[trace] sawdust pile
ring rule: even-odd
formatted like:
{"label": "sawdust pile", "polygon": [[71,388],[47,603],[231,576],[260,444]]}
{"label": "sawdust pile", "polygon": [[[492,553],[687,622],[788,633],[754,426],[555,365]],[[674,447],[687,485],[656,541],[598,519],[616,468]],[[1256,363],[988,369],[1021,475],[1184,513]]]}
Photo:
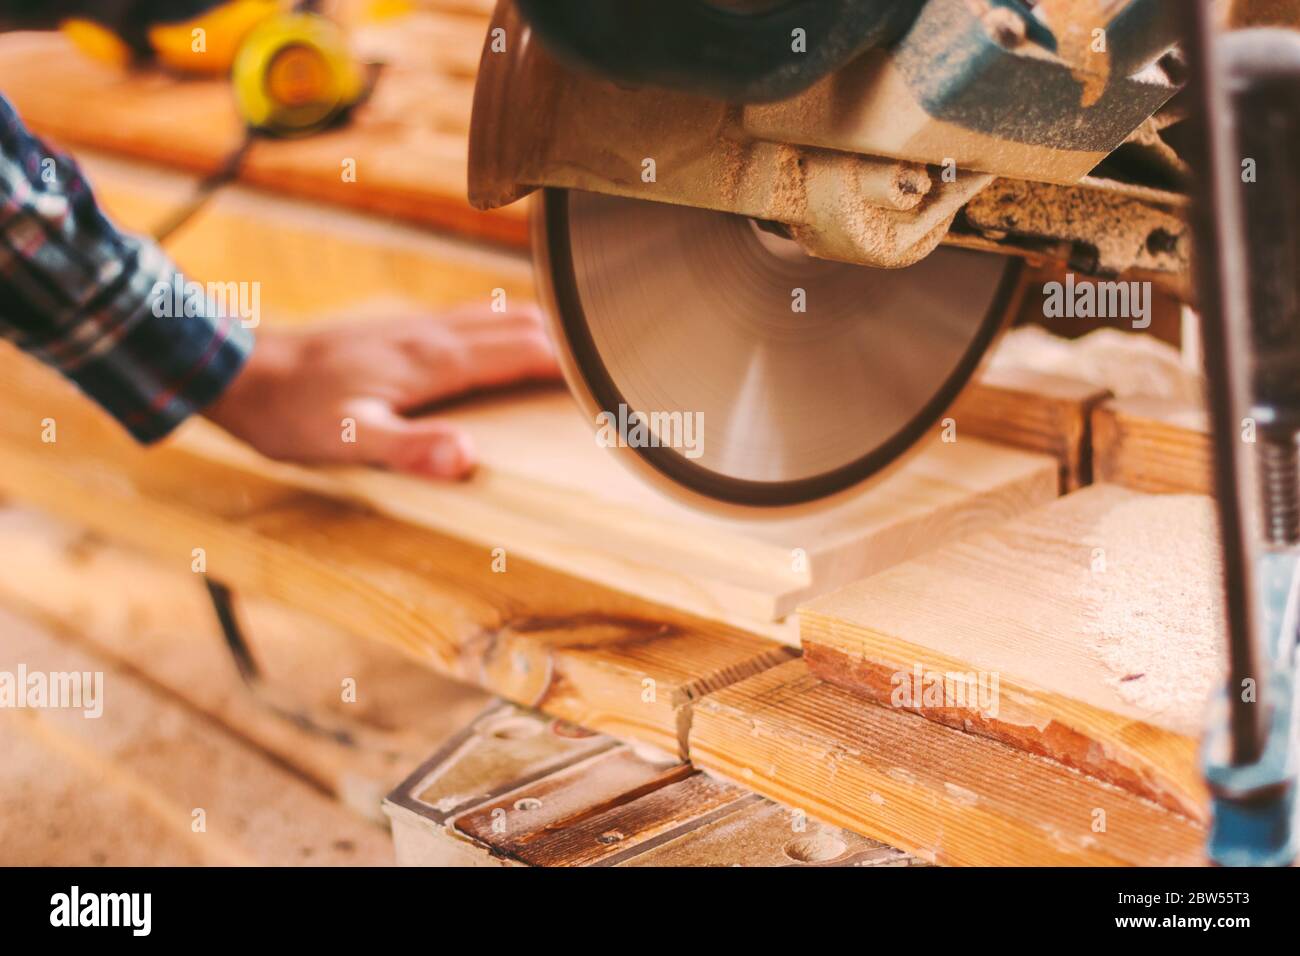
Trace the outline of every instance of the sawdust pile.
{"label": "sawdust pile", "polygon": [[1065,339],[1037,326],[1028,325],[1010,331],[1002,337],[990,360],[990,367],[1002,369],[1020,368],[1061,375],[1106,388],[1117,398],[1145,397],[1175,400],[1191,403],[1204,402],[1202,376],[1184,364],[1177,349],[1146,334],[1108,329],[1099,329],[1077,339]]}
{"label": "sawdust pile", "polygon": [[1224,666],[1224,614],[1221,588],[1222,572],[1213,502],[1198,496],[1171,495],[1120,505],[1107,514],[1096,530],[1096,542],[1109,542],[1100,553],[1105,569],[1092,571],[1082,604],[1090,651],[1102,661],[1111,675],[1109,681],[1124,701],[1160,719],[1161,723],[1184,733],[1196,734],[1210,693]]}

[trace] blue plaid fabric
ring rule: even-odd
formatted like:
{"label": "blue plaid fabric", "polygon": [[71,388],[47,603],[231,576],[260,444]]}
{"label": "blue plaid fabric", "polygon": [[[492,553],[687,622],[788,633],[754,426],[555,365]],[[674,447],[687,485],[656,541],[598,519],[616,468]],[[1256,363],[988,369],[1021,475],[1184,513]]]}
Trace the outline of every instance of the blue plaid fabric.
{"label": "blue plaid fabric", "polygon": [[155,289],[171,289],[177,280],[177,267],[155,243],[121,233],[106,219],[74,160],[55,151],[27,131],[10,104],[0,96],[0,336],[62,372],[144,443],[163,437],[189,415],[213,401],[239,371],[252,347],[252,335],[239,321],[208,307],[188,316],[155,307]]}

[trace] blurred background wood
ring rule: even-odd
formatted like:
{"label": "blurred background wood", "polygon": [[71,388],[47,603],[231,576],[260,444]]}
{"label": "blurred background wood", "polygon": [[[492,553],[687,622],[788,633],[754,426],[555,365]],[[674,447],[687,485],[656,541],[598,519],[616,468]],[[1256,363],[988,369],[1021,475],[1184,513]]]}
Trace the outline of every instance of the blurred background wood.
{"label": "blurred background wood", "polygon": [[[365,23],[356,18],[354,39],[361,56],[384,63],[372,94],[344,126],[308,138],[256,142],[239,169],[241,181],[277,192],[362,209],[517,248],[527,245],[526,203],[487,213],[472,209],[467,202],[467,139],[475,73],[487,24],[487,17],[429,10]],[[90,60],[59,33],[0,35],[0,87],[34,131],[67,147],[100,149],[205,175],[219,170],[245,136],[226,78],[173,77],[156,70],[126,70]],[[355,181],[343,174],[354,165]]]}

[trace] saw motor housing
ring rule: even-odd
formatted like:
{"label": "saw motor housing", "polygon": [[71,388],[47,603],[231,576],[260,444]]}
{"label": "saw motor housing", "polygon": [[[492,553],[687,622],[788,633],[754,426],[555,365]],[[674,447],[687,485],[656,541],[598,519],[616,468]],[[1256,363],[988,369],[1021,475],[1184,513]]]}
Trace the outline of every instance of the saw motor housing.
{"label": "saw motor housing", "polygon": [[[577,189],[725,211],[776,224],[813,256],[891,269],[916,263],[944,240],[1024,255],[1050,254],[1106,275],[1137,269],[1176,275],[1185,269],[1188,251],[1173,151],[1159,139],[1162,120],[1151,120],[1179,89],[1179,76],[1173,24],[1160,0],[1099,4],[1041,2],[1036,14],[1023,4],[948,0],[870,4],[890,26],[866,32],[866,48],[829,72],[818,73],[835,60],[819,60],[783,88],[802,87],[780,99],[756,101],[775,85],[767,80],[737,91],[737,82],[660,66],[621,73],[678,77],[675,86],[632,85],[567,52],[580,42],[545,42],[557,28],[546,18],[538,31],[523,14],[536,8],[562,10],[572,3],[507,3],[499,5],[483,55],[471,137],[470,200],[485,209],[512,202],[539,186]],[[1137,182],[1089,175],[1126,142],[1141,150],[1145,141],[1157,155],[1146,164],[1166,174]],[[798,60],[801,34],[786,32],[789,17],[771,25],[765,48],[776,62]],[[1100,6],[1113,9],[1099,53],[1093,51],[1096,16],[1071,20],[1069,15]],[[671,33],[673,3],[652,20]]]}

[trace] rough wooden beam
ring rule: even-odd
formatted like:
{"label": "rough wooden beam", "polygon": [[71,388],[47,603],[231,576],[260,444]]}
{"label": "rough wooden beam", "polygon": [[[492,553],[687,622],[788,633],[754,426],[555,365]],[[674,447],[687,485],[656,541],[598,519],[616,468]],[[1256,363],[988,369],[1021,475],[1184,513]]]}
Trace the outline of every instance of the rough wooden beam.
{"label": "rough wooden beam", "polygon": [[806,662],[816,674],[878,702],[906,706],[927,717],[1049,757],[1202,820],[1208,809],[1195,755],[1204,706],[1223,661],[1212,503],[1207,498],[1146,496],[1111,485],[1096,485],[1072,494],[1023,518],[948,546],[810,604],[800,611]]}
{"label": "rough wooden beam", "polygon": [[1092,433],[1094,466],[1097,480],[1117,483],[1142,492],[1212,494],[1211,459],[1212,454],[1207,414],[1202,407],[1181,402],[1152,399],[1107,400],[1092,412]]}
{"label": "rough wooden beam", "polygon": [[1203,830],[1193,822],[1122,790],[1050,761],[894,708],[878,706],[820,679],[800,659],[769,670],[708,696],[697,708],[690,739],[691,761],[827,822],[852,829],[934,863],[960,865],[1191,865],[1203,862]]}

